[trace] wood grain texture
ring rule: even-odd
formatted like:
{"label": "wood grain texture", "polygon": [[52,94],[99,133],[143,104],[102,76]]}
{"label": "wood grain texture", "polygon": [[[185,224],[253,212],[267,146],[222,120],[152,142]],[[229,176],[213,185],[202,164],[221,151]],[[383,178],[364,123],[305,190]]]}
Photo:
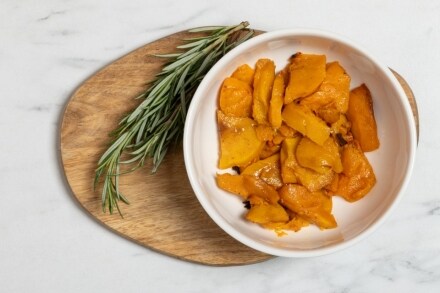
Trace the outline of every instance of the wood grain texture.
{"label": "wood grain texture", "polygon": [[[99,158],[109,143],[108,133],[113,130],[122,117],[137,105],[137,101],[132,99],[146,88],[146,83],[152,79],[162,66],[162,60],[151,55],[156,54],[171,53],[181,40],[189,35],[185,32],[180,32],[146,45],[132,52],[102,69],[79,87],[66,106],[60,129],[60,151],[65,174],[73,195],[90,215],[118,234],[148,248],[183,260],[210,265],[242,265],[264,261],[274,257],[256,251],[236,241],[219,228],[204,211],[193,193],[186,174],[181,147],[176,147],[169,152],[157,174],[150,175],[151,166],[147,166],[120,178],[120,190],[130,199],[131,205],[120,204],[125,218],[121,219],[117,214],[111,215],[102,213],[101,207],[100,192],[93,192],[94,171]],[[415,101],[410,89],[403,86],[414,106]],[[418,122],[417,112],[414,113]]]}
{"label": "wood grain texture", "polygon": [[390,67],[390,69],[403,88],[407,96],[413,113],[416,130],[417,136],[417,144],[419,140],[419,118],[418,109],[415,96],[411,88],[405,79],[398,73],[392,69]]}

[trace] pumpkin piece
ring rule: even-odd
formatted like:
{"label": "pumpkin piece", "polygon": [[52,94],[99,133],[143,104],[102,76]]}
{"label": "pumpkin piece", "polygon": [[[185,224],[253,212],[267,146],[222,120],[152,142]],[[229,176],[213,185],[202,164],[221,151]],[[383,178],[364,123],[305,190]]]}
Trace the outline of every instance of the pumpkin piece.
{"label": "pumpkin piece", "polygon": [[238,117],[227,115],[223,112],[219,110],[217,112],[217,124],[220,132],[227,129],[232,129],[250,125],[252,126],[256,126],[256,125],[255,121],[250,118],[242,117]]}
{"label": "pumpkin piece", "polygon": [[[272,229],[273,230],[282,236],[283,234],[279,233],[283,230],[288,230],[298,232],[301,228],[309,226],[311,224],[306,219],[296,214],[295,216],[289,218],[291,219],[286,223],[282,222],[275,222],[263,224],[262,226],[268,229]],[[286,212],[289,214],[289,211]]]}
{"label": "pumpkin piece", "polygon": [[250,117],[252,112],[252,90],[250,86],[246,83],[242,81],[235,78],[230,77],[225,79],[222,85],[220,92],[219,105],[221,110],[227,115],[239,117]]}
{"label": "pumpkin piece", "polygon": [[328,194],[333,195],[337,192],[339,183],[339,174],[335,173],[331,182],[331,183],[324,187],[328,192]]}
{"label": "pumpkin piece", "polygon": [[280,188],[283,184],[281,177],[281,172],[279,164],[279,160],[278,163],[270,166],[271,167],[264,168],[261,172],[259,177],[268,184],[273,186],[276,188]]}
{"label": "pumpkin piece", "polygon": [[278,165],[280,156],[279,154],[275,154],[263,160],[260,160],[246,167],[241,173],[243,175],[251,175],[256,177],[260,177],[261,171],[265,168],[270,167],[274,165]]}
{"label": "pumpkin piece", "polygon": [[340,114],[339,110],[335,109],[334,105],[332,104],[319,108],[316,112],[317,116],[319,117],[326,122],[330,124],[335,122],[338,121]]}
{"label": "pumpkin piece", "polygon": [[[301,100],[300,104],[304,105],[315,111],[327,122],[332,123],[336,121],[339,117],[339,113],[346,113],[348,109],[350,83],[351,79],[349,75],[347,75],[343,67],[337,62],[332,62],[327,64],[326,69],[326,74],[325,78],[317,91]],[[320,108],[324,109],[319,110]]]}
{"label": "pumpkin piece", "polygon": [[322,229],[329,229],[337,227],[336,220],[329,210],[331,210],[331,201],[322,191],[310,192],[303,186],[296,184],[286,184],[279,191],[281,204],[285,206],[289,209],[302,216]]}
{"label": "pumpkin piece", "polygon": [[332,138],[332,137],[325,141],[323,146],[326,151],[333,157],[333,164],[331,165],[334,172],[339,173],[343,172],[343,166],[342,166],[340,150],[338,143]]}
{"label": "pumpkin piece", "polygon": [[283,72],[280,72],[275,78],[273,85],[269,108],[268,118],[271,125],[276,129],[280,127],[282,123],[282,118],[281,114],[284,101],[284,96],[285,86]]}
{"label": "pumpkin piece", "polygon": [[285,229],[288,230],[292,230],[296,232],[300,230],[301,228],[306,227],[310,225],[310,222],[308,221],[304,218],[298,215],[293,218],[287,223],[286,222]]}
{"label": "pumpkin piece", "polygon": [[244,183],[243,176],[239,175],[234,175],[227,173],[223,173],[225,174],[217,174],[216,178],[217,184],[220,188],[224,190],[240,196],[244,199],[245,199],[249,196],[249,192],[245,189]]}
{"label": "pumpkin piece", "polygon": [[245,64],[240,66],[232,73],[231,77],[235,78],[244,82],[250,86],[251,88],[253,84],[254,75],[254,71],[249,65]]}
{"label": "pumpkin piece", "polygon": [[356,201],[362,198],[372,189],[376,182],[376,178],[373,170],[367,158],[356,141],[355,141],[344,146],[342,154],[342,162],[344,170],[339,176],[338,188],[336,193],[341,196],[346,200],[350,202]]}
{"label": "pumpkin piece", "polygon": [[320,192],[319,190],[319,195],[321,199],[322,205],[323,210],[329,213],[333,212],[332,211],[333,204],[332,201],[332,197],[331,197],[327,195],[321,190]]}
{"label": "pumpkin piece", "polygon": [[262,141],[268,141],[272,140],[275,134],[274,130],[270,126],[266,125],[258,125],[255,130],[256,130],[257,137]]}
{"label": "pumpkin piece", "polygon": [[268,116],[269,106],[272,90],[273,84],[275,77],[275,66],[273,61],[268,59],[259,59],[256,64],[256,68],[254,76],[253,88],[254,88],[253,94],[253,98],[252,117],[260,124],[268,124]]}
{"label": "pumpkin piece", "polygon": [[297,136],[292,138],[286,138],[283,142],[281,146],[280,157],[281,173],[282,179],[284,184],[291,183],[297,183],[297,180],[294,168],[297,166],[295,154],[296,147],[302,137]]}
{"label": "pumpkin piece", "polygon": [[280,171],[279,160],[280,156],[279,154],[275,154],[263,160],[260,160],[250,165],[243,170],[241,174],[244,175],[251,175],[255,177],[259,177],[268,184],[273,186],[277,188],[281,187],[283,183],[282,183]]}
{"label": "pumpkin piece", "polygon": [[283,207],[277,203],[273,204],[263,203],[263,204],[251,206],[250,210],[246,215],[246,219],[252,222],[260,224],[265,224],[275,222],[286,222],[289,220],[289,216]]}
{"label": "pumpkin piece", "polygon": [[290,76],[288,85],[285,93],[284,104],[288,104],[299,98],[305,97],[315,92],[323,81],[326,75],[326,55],[318,55],[297,53],[291,58],[289,70]]}
{"label": "pumpkin piece", "polygon": [[313,223],[315,223],[321,229],[332,229],[337,227],[337,223],[335,217],[330,213],[332,212],[326,211],[325,208],[324,208],[319,211],[315,213],[310,216],[309,217]]}
{"label": "pumpkin piece", "polygon": [[255,205],[259,205],[266,204],[268,203],[263,199],[260,197],[253,195],[249,195],[249,198],[248,196],[247,200],[251,206]]}
{"label": "pumpkin piece", "polygon": [[330,168],[326,172],[322,174],[318,173],[311,169],[300,166],[296,158],[296,150],[300,140],[302,140],[300,136],[292,138],[286,138],[283,143],[281,149],[280,155],[281,171],[282,179],[285,184],[290,183],[299,183],[306,187],[311,192],[319,190],[325,186],[331,183],[333,177],[333,173]]}
{"label": "pumpkin piece", "polygon": [[258,158],[260,152],[264,145],[264,143],[259,140],[256,134],[254,127],[255,122],[249,118],[242,118],[232,117],[225,115],[220,111],[218,111],[218,117],[220,132],[220,151],[219,168],[222,169],[229,168],[235,166],[241,167],[248,165]]}
{"label": "pumpkin piece", "polygon": [[298,132],[284,123],[282,123],[282,125],[278,128],[278,132],[283,136],[287,138],[288,137],[294,137],[297,133]]}
{"label": "pumpkin piece", "polygon": [[329,75],[328,84],[332,84],[335,90],[334,92],[329,89],[334,95],[334,105],[337,110],[341,113],[346,113],[348,109],[349,97],[350,86],[351,78],[346,72],[344,68],[336,61],[328,64],[326,71],[326,76]]}
{"label": "pumpkin piece", "polygon": [[273,138],[272,142],[276,145],[280,145],[284,140],[285,138],[284,136],[280,134],[276,134]]}
{"label": "pumpkin piece", "polygon": [[280,145],[276,145],[269,141],[264,145],[264,146],[259,156],[260,159],[265,159],[275,154],[276,153],[278,153],[281,147]]}
{"label": "pumpkin piece", "polygon": [[361,149],[365,152],[376,150],[380,145],[377,133],[377,127],[374,115],[373,105],[373,101],[369,90],[365,84],[362,85],[352,90],[350,94],[349,105],[347,115],[347,117],[350,121],[352,126],[351,130],[355,139],[359,142]]}
{"label": "pumpkin piece", "polygon": [[342,114],[340,114],[338,120],[331,124],[331,133],[336,134],[342,134],[343,136],[347,135],[351,127],[351,124],[347,119],[346,115]]}
{"label": "pumpkin piece", "polygon": [[322,174],[318,173],[311,169],[302,167],[298,165],[294,169],[295,174],[299,184],[301,184],[305,187],[311,192],[318,191],[332,182],[334,174],[330,169],[325,173]]}
{"label": "pumpkin piece", "polygon": [[329,167],[333,169],[336,173],[340,173],[343,169],[340,156],[338,147],[332,138],[329,138],[325,141],[323,146],[318,145],[306,137],[303,137],[299,143],[296,149],[296,157],[298,162],[301,166],[309,168],[321,174],[324,174],[328,172]]}
{"label": "pumpkin piece", "polygon": [[334,139],[340,147],[343,147],[344,145],[353,141],[353,136],[351,132],[350,133],[351,124],[347,119],[345,115],[341,114],[339,118],[335,123],[331,124],[331,132]]}
{"label": "pumpkin piece", "polygon": [[264,199],[265,200],[270,203],[273,204],[277,203],[279,199],[279,196],[277,192],[274,187],[268,184],[261,179],[260,178],[248,175],[242,175],[244,179],[244,185],[249,194],[257,196]]}
{"label": "pumpkin piece", "polygon": [[297,105],[292,103],[285,106],[282,115],[283,120],[285,121],[287,125],[304,135],[308,137],[313,141],[320,145],[322,145],[329,137],[330,133],[330,129],[325,122],[313,114],[310,109],[302,105]]}

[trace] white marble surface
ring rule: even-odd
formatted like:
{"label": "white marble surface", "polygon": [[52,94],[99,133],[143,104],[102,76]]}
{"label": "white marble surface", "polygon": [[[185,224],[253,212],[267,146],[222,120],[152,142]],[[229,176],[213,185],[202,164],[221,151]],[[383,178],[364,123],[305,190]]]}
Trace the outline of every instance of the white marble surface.
{"label": "white marble surface", "polygon": [[[240,292],[245,290],[263,292],[440,292],[440,191],[437,165],[440,161],[440,133],[436,127],[440,125],[440,86],[438,70],[440,66],[440,2],[429,0],[374,1],[326,0],[292,1],[220,1],[139,1],[0,0],[0,187],[0,292],[131,292]],[[342,252],[314,259],[297,259],[277,258],[267,262],[248,266],[217,268],[187,263],[156,253],[121,238],[105,229],[88,217],[72,198],[61,171],[57,148],[59,124],[63,108],[75,88],[102,66],[144,44],[171,33],[196,26],[215,24],[233,24],[248,19],[254,28],[270,30],[300,26],[327,29],[350,37],[407,78],[417,96],[421,121],[421,134],[414,174],[405,196],[389,220],[368,239]]]}

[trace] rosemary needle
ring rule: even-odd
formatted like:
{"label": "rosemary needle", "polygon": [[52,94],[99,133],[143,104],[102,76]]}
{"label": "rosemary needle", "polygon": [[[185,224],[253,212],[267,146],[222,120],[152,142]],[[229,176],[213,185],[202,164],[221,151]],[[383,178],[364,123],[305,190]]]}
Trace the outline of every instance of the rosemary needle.
{"label": "rosemary needle", "polygon": [[[131,172],[144,165],[146,159],[152,159],[153,165],[152,172],[155,173],[164,158],[171,143],[179,141],[182,137],[186,113],[195,90],[209,69],[226,53],[241,43],[252,37],[254,31],[246,29],[249,24],[247,21],[234,26],[203,27],[190,30],[190,32],[204,35],[184,40],[184,44],[176,48],[182,52],[155,56],[169,59],[149,88],[137,97],[142,101],[139,106],[121,120],[118,127],[111,134],[113,141],[98,161],[94,183],[95,189],[103,176],[103,183],[101,196],[103,213],[107,210],[112,214],[116,208],[122,217],[122,214],[118,204],[121,201],[128,204],[128,200],[119,192],[119,175]],[[122,164],[131,166],[127,171],[121,171]],[[240,34],[241,30],[248,33]]]}

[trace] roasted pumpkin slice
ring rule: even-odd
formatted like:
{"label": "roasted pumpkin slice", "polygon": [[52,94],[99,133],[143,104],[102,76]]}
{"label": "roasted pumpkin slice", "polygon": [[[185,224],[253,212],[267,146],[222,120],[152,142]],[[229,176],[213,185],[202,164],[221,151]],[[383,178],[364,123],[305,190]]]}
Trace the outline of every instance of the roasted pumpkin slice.
{"label": "roasted pumpkin slice", "polygon": [[267,183],[277,188],[281,187],[283,183],[282,182],[280,168],[280,161],[279,163],[280,155],[276,154],[264,159],[256,162],[250,165],[244,169],[241,173],[243,175],[251,175],[260,178]]}
{"label": "roasted pumpkin slice", "polygon": [[253,100],[251,87],[246,83],[242,81],[235,78],[230,77],[225,79],[222,85],[220,92],[219,105],[221,110],[227,115],[239,117],[250,117],[252,112],[252,102]]}
{"label": "roasted pumpkin slice", "polygon": [[[302,228],[310,225],[310,222],[303,217],[299,215],[295,214],[296,215],[292,216],[289,215],[290,219],[287,223],[281,222],[275,222],[263,224],[264,227],[270,229],[274,230],[280,234],[283,235],[281,232],[283,230],[289,230],[297,232]],[[289,214],[289,211],[286,212]]]}
{"label": "roasted pumpkin slice", "polygon": [[283,70],[275,78],[272,91],[269,107],[268,119],[272,127],[276,129],[282,125],[282,117],[281,115],[284,102],[285,83],[284,82],[285,79],[283,75]]}
{"label": "roasted pumpkin slice", "polygon": [[[336,120],[338,119],[339,113],[346,113],[348,109],[350,83],[351,79],[342,66],[337,62],[332,62],[326,65],[326,75],[324,80],[317,91],[301,100],[300,104],[305,105],[314,111],[323,113],[325,116],[336,115]],[[327,119],[323,119],[328,122]],[[318,110],[324,108],[320,111]]]}
{"label": "roasted pumpkin slice", "polygon": [[289,69],[290,76],[288,85],[286,89],[284,101],[285,104],[289,104],[299,98],[305,97],[316,91],[323,81],[326,75],[326,55],[318,55],[297,53],[290,60],[291,63]]}
{"label": "roasted pumpkin slice", "polygon": [[216,177],[217,184],[220,188],[224,190],[240,196],[244,199],[247,199],[249,193],[246,189],[244,185],[244,181],[243,176],[239,175],[234,175],[227,173],[223,173],[225,174],[217,174]]}
{"label": "roasted pumpkin slice", "polygon": [[320,191],[314,192],[310,192],[303,186],[296,184],[287,184],[279,190],[281,204],[315,224],[322,229],[328,229],[335,228],[337,225],[335,218],[331,213],[331,199],[322,192]]}
{"label": "roasted pumpkin slice", "polygon": [[341,196],[346,200],[350,202],[356,201],[364,197],[374,186],[376,182],[376,178],[373,170],[367,158],[356,141],[345,145],[342,152],[342,163],[344,170],[339,176],[338,188],[336,194]]}
{"label": "roasted pumpkin slice", "polygon": [[373,101],[369,90],[365,84],[362,85],[352,90],[350,94],[349,104],[347,116],[351,122],[351,130],[355,139],[358,141],[363,151],[367,152],[375,150],[380,146],[377,129],[373,108]]}
{"label": "roasted pumpkin slice", "polygon": [[245,64],[240,66],[232,73],[231,77],[235,78],[244,82],[250,86],[253,87],[254,71],[249,65]]}
{"label": "roasted pumpkin slice", "polygon": [[268,59],[261,59],[257,61],[256,66],[253,85],[253,110],[252,115],[255,121],[261,124],[268,124],[268,117],[269,105],[272,92],[273,83],[275,78],[275,66],[273,61]]}
{"label": "roasted pumpkin slice", "polygon": [[266,143],[263,148],[259,155],[260,159],[265,159],[279,152],[280,148],[280,145],[276,145],[272,143],[270,141]]}
{"label": "roasted pumpkin slice", "polygon": [[242,175],[244,179],[244,185],[249,194],[257,196],[264,199],[265,200],[270,203],[273,204],[277,203],[279,199],[279,196],[275,188],[267,183],[261,179],[257,177],[248,175]]}
{"label": "roasted pumpkin slice", "polygon": [[315,143],[306,137],[303,137],[299,143],[296,150],[296,157],[298,162],[301,166],[309,168],[321,174],[328,173],[328,168],[332,168],[336,173],[340,173],[343,169],[338,147],[333,138],[327,139],[322,146]]}
{"label": "roasted pumpkin slice", "polygon": [[287,213],[283,207],[277,203],[273,204],[265,203],[256,205],[252,205],[249,211],[246,215],[246,219],[252,222],[260,224],[264,224],[276,222],[285,222],[289,221],[289,217]]}
{"label": "roasted pumpkin slice", "polygon": [[219,168],[222,169],[229,168],[234,166],[243,167],[248,165],[257,159],[264,145],[264,143],[257,137],[255,129],[255,122],[249,118],[241,118],[228,116],[218,110],[218,120],[220,131],[220,151]]}
{"label": "roasted pumpkin slice", "polygon": [[293,138],[286,138],[283,143],[281,148],[280,157],[282,179],[285,184],[290,183],[299,183],[306,187],[310,191],[316,191],[328,185],[332,182],[334,174],[329,167],[325,172],[321,174],[311,169],[300,166],[296,158],[296,149],[302,137],[298,136]]}
{"label": "roasted pumpkin slice", "polygon": [[289,126],[304,135],[308,137],[313,141],[320,145],[322,145],[329,137],[330,133],[330,129],[323,120],[318,117],[309,109],[305,106],[292,103],[285,106],[282,115],[283,121]]}

